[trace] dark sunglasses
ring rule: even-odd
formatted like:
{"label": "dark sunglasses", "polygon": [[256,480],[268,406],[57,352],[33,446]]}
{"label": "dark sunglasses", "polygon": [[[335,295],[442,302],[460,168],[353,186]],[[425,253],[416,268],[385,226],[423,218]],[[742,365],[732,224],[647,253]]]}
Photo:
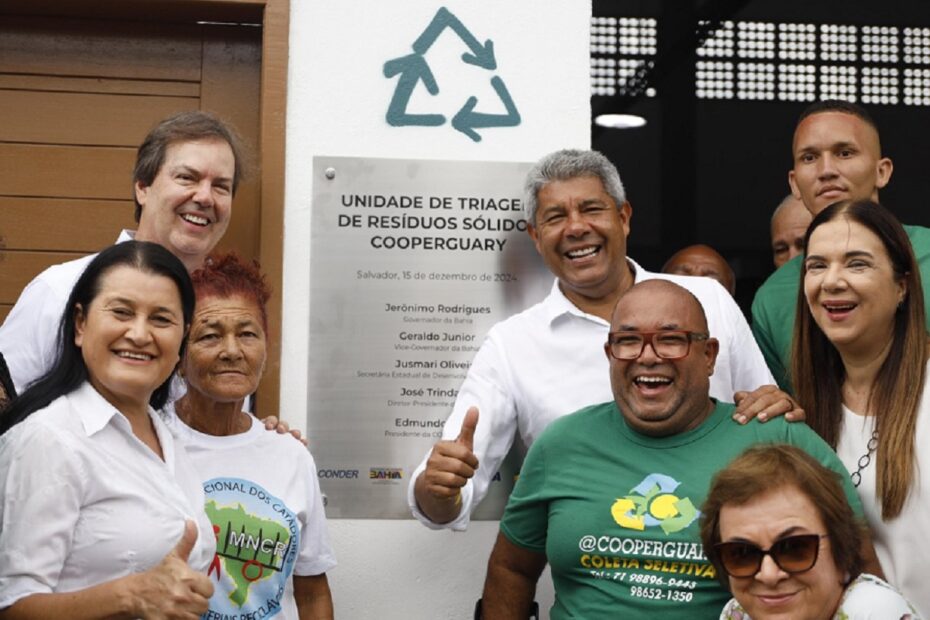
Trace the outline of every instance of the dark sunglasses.
{"label": "dark sunglasses", "polygon": [[801,573],[811,569],[816,563],[818,557],[820,540],[828,535],[810,534],[800,534],[786,537],[778,540],[770,548],[765,550],[750,542],[721,542],[714,546],[723,567],[727,574],[733,577],[751,577],[757,574],[761,567],[764,556],[769,555],[780,569],[789,574]]}

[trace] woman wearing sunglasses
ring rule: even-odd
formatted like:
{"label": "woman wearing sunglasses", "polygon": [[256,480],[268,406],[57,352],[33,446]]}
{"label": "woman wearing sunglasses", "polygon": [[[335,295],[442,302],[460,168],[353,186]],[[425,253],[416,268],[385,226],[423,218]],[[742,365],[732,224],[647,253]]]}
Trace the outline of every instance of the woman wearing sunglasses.
{"label": "woman wearing sunglasses", "polygon": [[834,203],[816,216],[807,231],[795,325],[792,373],[795,394],[807,414],[807,423],[833,447],[853,477],[886,579],[907,596],[924,616],[930,616],[930,589],[927,585],[930,574],[930,536],[927,531],[930,502],[930,404],[926,388],[928,344],[924,318],[926,310],[919,269],[905,229],[887,209],[872,201]]}
{"label": "woman wearing sunglasses", "polygon": [[864,528],[855,518],[836,475],[801,450],[787,445],[759,445],[746,451],[715,476],[703,508],[701,534],[705,554],[715,567],[722,582],[734,595],[721,614],[721,620],[764,620],[770,618],[817,620],[849,620],[872,618],[917,620],[920,616],[896,590],[877,577],[861,572],[863,560],[859,549]]}

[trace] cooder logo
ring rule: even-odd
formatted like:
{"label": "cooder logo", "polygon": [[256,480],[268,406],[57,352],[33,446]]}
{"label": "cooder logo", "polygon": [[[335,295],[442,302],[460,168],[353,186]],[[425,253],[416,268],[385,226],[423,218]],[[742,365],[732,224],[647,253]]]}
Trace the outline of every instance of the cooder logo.
{"label": "cooder logo", "polygon": [[359,469],[322,469],[318,471],[318,478],[325,479],[359,479]]}

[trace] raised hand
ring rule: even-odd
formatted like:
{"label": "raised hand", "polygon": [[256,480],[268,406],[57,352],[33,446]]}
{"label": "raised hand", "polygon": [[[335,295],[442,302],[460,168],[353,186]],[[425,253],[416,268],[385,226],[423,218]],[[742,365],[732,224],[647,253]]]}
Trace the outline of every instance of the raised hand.
{"label": "raised hand", "polygon": [[440,441],[435,445],[429,458],[423,476],[426,491],[435,497],[441,499],[458,498],[461,489],[474,474],[478,466],[478,460],[473,451],[473,438],[478,423],[479,413],[477,407],[471,407],[466,414],[458,437],[451,441]]}
{"label": "raised hand", "polygon": [[479,414],[477,407],[470,407],[466,413],[458,436],[453,440],[444,440],[435,444],[424,469],[415,482],[414,492],[419,509],[435,523],[446,523],[456,518],[461,510],[461,489],[474,474],[479,465],[478,460],[474,453],[474,435],[478,424]]}
{"label": "raised hand", "polygon": [[185,524],[184,533],[174,549],[155,567],[150,570],[135,576],[134,593],[136,599],[137,615],[148,620],[195,620],[208,610],[210,597],[213,592],[213,586],[208,577],[191,569],[187,562],[198,536],[196,524],[188,519]]}

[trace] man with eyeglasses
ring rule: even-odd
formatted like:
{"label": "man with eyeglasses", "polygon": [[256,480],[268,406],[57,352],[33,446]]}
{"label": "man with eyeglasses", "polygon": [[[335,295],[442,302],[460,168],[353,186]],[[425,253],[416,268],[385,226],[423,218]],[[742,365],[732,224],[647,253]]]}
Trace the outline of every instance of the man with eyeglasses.
{"label": "man with eyeglasses", "polygon": [[550,618],[716,618],[729,598],[700,544],[699,513],[714,474],[749,446],[759,443],[789,443],[802,449],[842,477],[845,495],[860,519],[862,508],[844,466],[826,444],[807,426],[778,419],[766,424],[739,425],[731,420],[734,405],[710,398],[709,389],[719,350],[699,301],[687,290],[669,281],[652,280],[634,285],[618,302],[604,346],[614,400],[583,409],[553,422],[531,447],[501,522],[501,529],[489,562],[482,605],[486,618],[524,618],[545,562],[550,562],[556,597]]}
{"label": "man with eyeglasses", "polygon": [[[528,447],[550,422],[573,411],[611,398],[606,361],[601,352],[609,327],[610,314],[619,296],[637,282],[659,278],[674,281],[691,290],[702,302],[713,331],[720,343],[715,372],[711,380],[711,395],[732,402],[735,391],[750,391],[774,382],[741,311],[726,290],[712,279],[651,273],[625,255],[632,214],[616,167],[597,151],[561,150],[542,158],[526,176],[524,205],[529,235],[555,279],[550,295],[544,301],[494,326],[474,358],[439,441],[411,477],[407,500],[413,514],[428,527],[464,530],[517,436]],[[754,394],[741,401],[738,413],[747,419],[759,413],[760,419],[790,412],[796,417],[802,413],[786,395],[772,390]]]}

